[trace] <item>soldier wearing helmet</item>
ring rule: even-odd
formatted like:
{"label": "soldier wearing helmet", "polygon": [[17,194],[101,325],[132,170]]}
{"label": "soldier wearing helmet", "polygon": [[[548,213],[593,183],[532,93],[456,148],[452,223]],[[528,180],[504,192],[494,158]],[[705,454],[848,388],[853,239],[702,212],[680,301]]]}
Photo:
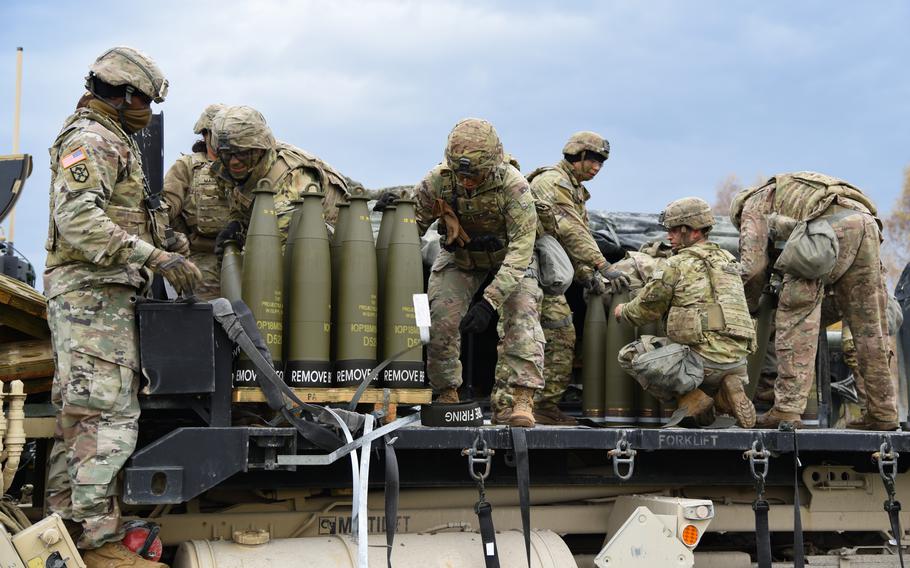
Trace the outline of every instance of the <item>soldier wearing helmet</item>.
{"label": "soldier wearing helmet", "polygon": [[116,494],[116,476],[134,449],[137,441],[139,371],[138,348],[133,302],[148,286],[152,270],[166,276],[180,292],[191,292],[201,276],[194,264],[179,254],[168,251],[168,220],[158,194],[152,194],[144,177],[140,150],[130,135],[147,125],[151,116],[150,103],[164,101],[168,84],[159,68],[147,55],[128,47],[117,47],[104,52],[90,68],[83,97],[50,148],[51,168],[50,213],[44,288],[48,301],[48,318],[56,364],[52,398],[57,411],[57,427],[50,457],[47,500],[50,510],[60,514],[73,532],[81,531],[78,541],[87,567],[112,566],[154,567],[163,565],[140,558],[120,543],[123,534]]}
{"label": "soldier wearing helmet", "polygon": [[165,175],[163,193],[169,207],[169,217],[173,225],[188,237],[188,255],[203,274],[203,280],[195,291],[200,300],[208,300],[220,297],[220,276],[218,258],[215,252],[215,240],[220,231],[228,224],[230,209],[227,195],[217,182],[211,171],[211,166],[216,157],[212,134],[212,122],[216,114],[227,107],[222,104],[211,104],[206,107],[194,126],[194,132],[202,137],[192,147],[193,153],[180,156]]}
{"label": "soldier wearing helmet", "polygon": [[248,225],[253,201],[253,192],[260,180],[268,180],[275,191],[275,203],[282,244],[286,242],[291,219],[295,208],[295,202],[307,188],[315,187],[324,193],[323,204],[325,222],[334,227],[337,217],[337,204],[346,200],[348,193],[346,178],[323,160],[292,145],[276,141],[262,114],[249,106],[231,106],[218,113],[213,121],[212,132],[217,158],[212,167],[212,172],[221,188],[227,193],[230,204],[230,221],[216,239],[215,250],[219,254],[223,241],[230,239],[243,241],[243,233]]}
{"label": "soldier wearing helmet", "polygon": [[[457,123],[448,137],[444,162],[432,169],[416,187],[417,222],[421,235],[437,220],[443,246],[432,267],[428,287],[432,322],[427,365],[428,374],[439,403],[456,403],[459,399],[457,389],[461,384],[460,333],[481,333],[499,315],[499,359],[506,366],[505,383],[512,388],[512,412],[509,425],[523,427],[533,426],[533,392],[543,387],[542,375],[544,339],[539,320],[538,308],[542,293],[531,265],[538,218],[527,182],[514,167],[504,162],[503,147],[493,126],[485,120],[469,118]],[[489,275],[493,279],[483,291],[483,298],[471,306],[472,299]]]}
{"label": "soldier wearing helmet", "polygon": [[[563,148],[563,159],[552,166],[539,168],[529,175],[530,188],[536,202],[540,232],[552,235],[560,242],[574,265],[578,282],[602,293],[607,282],[616,291],[622,291],[630,285],[628,277],[612,268],[600,251],[589,230],[586,203],[591,197],[583,183],[595,177],[609,156],[609,142],[597,133],[582,130],[572,135]],[[576,336],[571,311],[564,295],[545,294],[541,304],[541,322],[546,340],[544,373],[545,386],[535,399],[535,418],[538,423],[552,425],[575,425],[577,420],[559,410],[558,404],[571,380]],[[491,400],[494,423],[507,423],[511,405],[509,389],[501,384],[498,398]],[[497,365],[497,376],[501,376],[504,366]]]}
{"label": "soldier wearing helmet", "polygon": [[[870,430],[896,430],[899,425],[895,389],[889,369],[890,336],[887,323],[888,294],[880,256],[881,230],[875,204],[859,189],[845,181],[818,172],[793,172],[774,176],[761,185],[743,190],[735,197],[731,207],[731,220],[740,230],[740,250],[746,294],[750,307],[757,309],[761,291],[773,271],[782,277],[775,319],[778,374],[774,384],[774,407],[756,421],[760,426],[775,428],[783,421],[799,426],[814,379],[817,343],[820,326],[824,324],[823,298],[833,298],[837,309],[852,333],[860,372],[856,375],[858,391],[865,395],[866,407],[861,421],[847,426]],[[773,243],[785,243],[779,252]]]}
{"label": "soldier wearing helmet", "polygon": [[[755,424],[755,409],[743,390],[748,381],[745,358],[753,349],[755,335],[740,277],[740,266],[732,255],[707,239],[715,220],[708,203],[695,196],[672,201],[660,215],[660,222],[666,228],[674,254],[655,270],[643,289],[634,299],[615,308],[614,317],[636,326],[665,319],[668,338],[644,338],[630,344],[620,351],[620,361],[648,392],[665,402],[678,401],[678,409],[669,423],[674,425],[689,416],[701,423],[710,423],[715,411],[733,416],[740,427],[750,428]],[[675,354],[679,356],[678,366],[666,367]],[[648,354],[656,345],[661,354]]]}

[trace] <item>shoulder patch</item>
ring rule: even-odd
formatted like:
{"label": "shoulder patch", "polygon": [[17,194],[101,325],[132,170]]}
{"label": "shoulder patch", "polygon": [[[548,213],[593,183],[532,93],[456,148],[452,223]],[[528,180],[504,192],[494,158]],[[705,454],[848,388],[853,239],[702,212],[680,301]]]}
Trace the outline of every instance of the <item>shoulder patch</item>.
{"label": "shoulder patch", "polygon": [[78,163],[87,159],[87,155],[82,146],[72,152],[61,158],[60,163],[63,168],[69,168]]}
{"label": "shoulder patch", "polygon": [[662,279],[664,274],[664,270],[662,269],[657,269],[659,270],[655,270],[652,274],[652,278],[655,279]]}
{"label": "shoulder patch", "polygon": [[79,183],[84,183],[88,180],[90,176],[89,171],[85,164],[77,163],[68,169],[74,180]]}

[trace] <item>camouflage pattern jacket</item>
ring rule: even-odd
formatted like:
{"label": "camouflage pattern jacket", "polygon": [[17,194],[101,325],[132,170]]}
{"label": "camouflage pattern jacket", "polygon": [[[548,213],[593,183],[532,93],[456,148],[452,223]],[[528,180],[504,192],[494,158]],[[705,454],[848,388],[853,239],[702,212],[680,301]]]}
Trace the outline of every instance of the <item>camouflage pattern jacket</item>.
{"label": "camouflage pattern jacket", "polygon": [[607,263],[599,248],[590,233],[588,216],[585,204],[590,198],[590,194],[583,184],[576,180],[570,163],[562,159],[557,165],[550,167],[538,168],[527,177],[535,200],[542,231],[552,235],[558,239],[569,256],[576,270],[576,278],[580,281],[588,280],[597,271]]}
{"label": "camouflage pattern jacket", "polygon": [[171,226],[188,236],[191,251],[214,253],[214,239],[229,221],[229,202],[225,192],[218,184],[211,171],[212,162],[204,151],[180,156],[165,175],[163,187],[163,196],[169,207],[169,215]]}
{"label": "camouflage pattern jacket", "polygon": [[269,179],[275,191],[275,204],[282,244],[286,242],[291,219],[295,208],[294,200],[302,199],[301,192],[314,185],[326,194],[323,200],[323,210],[326,223],[333,227],[337,220],[337,204],[347,200],[348,190],[345,177],[323,160],[296,147],[279,141],[275,149],[267,153],[243,184],[236,184],[219,160],[213,163],[212,172],[219,184],[228,194],[230,205],[230,220],[239,220],[244,227],[248,227],[253,199],[253,191],[261,179]]}
{"label": "camouflage pattern jacket", "polygon": [[144,264],[155,248],[154,243],[162,243],[168,215],[163,208],[152,215],[144,205],[145,191],[140,150],[118,124],[108,117],[88,108],[81,108],[68,118],[50,150],[51,182],[49,201],[49,233],[45,247],[48,252],[44,277],[45,295],[49,298],[80,288],[108,284],[119,284],[140,288],[146,284],[150,273]]}
{"label": "camouflage pattern jacket", "polygon": [[757,308],[764,285],[770,276],[771,258],[773,254],[770,231],[767,220],[767,214],[776,213],[801,221],[807,221],[826,215],[833,204],[877,216],[876,205],[856,187],[840,179],[814,172],[795,172],[773,176],[761,185],[746,189],[736,195],[731,205],[731,220],[740,232],[740,258],[743,268],[743,280],[748,304],[753,313]]}
{"label": "camouflage pattern jacket", "polygon": [[441,163],[430,172],[415,188],[416,218],[420,234],[424,234],[437,217],[434,213],[436,200],[441,199],[452,206],[463,228],[472,240],[465,248],[459,247],[453,252],[441,251],[440,255],[444,255],[461,270],[495,270],[495,277],[484,293],[484,298],[497,310],[521,282],[531,264],[538,220],[533,198],[526,180],[514,166],[505,164],[494,169],[482,185],[469,194],[457,181],[453,171]]}
{"label": "camouflage pattern jacket", "polygon": [[622,317],[633,325],[640,326],[667,316],[667,332],[671,340],[690,345],[695,352],[712,362],[723,364],[738,362],[751,352],[754,339],[753,324],[748,312],[739,276],[740,267],[733,256],[714,243],[703,241],[681,250],[658,267],[640,293],[622,308]]}

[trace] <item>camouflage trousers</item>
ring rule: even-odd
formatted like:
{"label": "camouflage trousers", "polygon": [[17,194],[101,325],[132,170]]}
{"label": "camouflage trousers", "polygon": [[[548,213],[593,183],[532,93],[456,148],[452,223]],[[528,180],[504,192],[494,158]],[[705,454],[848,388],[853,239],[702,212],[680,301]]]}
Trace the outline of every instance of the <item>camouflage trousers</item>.
{"label": "camouflage trousers", "polygon": [[[889,366],[889,337],[886,314],[888,301],[880,257],[879,229],[872,215],[856,213],[831,222],[839,242],[838,258],[829,277],[831,290],[838,309],[853,333],[859,374],[857,380],[860,389],[864,389],[867,397],[867,413],[871,420],[890,422],[897,419],[896,397]],[[775,320],[778,376],[775,382],[775,406],[779,411],[803,414],[814,378],[818,337],[821,324],[825,285],[820,280],[805,280],[785,274]]]}
{"label": "camouflage trousers", "polygon": [[[427,346],[427,370],[430,382],[435,391],[460,386],[462,382],[462,366],[459,358],[461,343],[459,325],[470,305],[473,297],[488,275],[484,272],[460,270],[452,264],[436,261],[430,276],[428,286],[431,316],[430,342]],[[498,361],[504,368],[503,375],[506,384],[539,389],[543,387],[544,336],[540,326],[539,309],[542,293],[534,277],[525,277],[500,307],[497,331],[500,339],[497,347]]]}
{"label": "camouflage trousers", "polygon": [[218,256],[211,252],[196,251],[192,251],[188,257],[200,270],[203,278],[194,290],[195,294],[200,300],[207,301],[220,297],[220,262]]}
{"label": "camouflage trousers", "polygon": [[57,411],[54,443],[50,454],[47,487],[47,502],[51,511],[83,524],[84,532],[77,544],[82,549],[96,548],[107,542],[120,540],[123,536],[117,499],[116,476],[135,448],[139,413],[138,394],[138,350],[133,301],[137,290],[126,286],[105,286],[96,288],[86,288],[63,294],[48,300],[48,322],[51,330],[56,369],[52,390],[52,401]]}
{"label": "camouflage trousers", "polygon": [[[556,296],[544,295],[541,304],[540,316],[545,342],[543,377],[545,385],[543,389],[535,393],[534,403],[536,408],[558,404],[571,381],[574,357],[576,334],[572,319],[572,313],[563,295]],[[497,362],[495,374],[496,380],[490,402],[493,409],[510,408],[513,404],[512,391],[508,383],[509,372],[506,366]]]}

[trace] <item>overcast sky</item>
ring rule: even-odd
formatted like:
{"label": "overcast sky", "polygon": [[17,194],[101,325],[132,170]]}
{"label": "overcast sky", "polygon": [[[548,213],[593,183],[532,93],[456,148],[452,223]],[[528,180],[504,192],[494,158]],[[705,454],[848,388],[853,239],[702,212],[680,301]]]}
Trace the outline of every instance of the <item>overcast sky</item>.
{"label": "overcast sky", "polygon": [[48,148],[80,96],[88,65],[109,46],[131,45],[149,53],[159,64],[172,85],[166,102],[155,107],[166,115],[165,167],[193,144],[192,125],[208,103],[249,104],[263,112],[278,138],[309,150],[369,187],[415,183],[441,158],[447,133],[458,119],[471,115],[491,120],[525,171],[557,161],[566,138],[577,129],[595,130],[608,138],[613,151],[603,171],[590,184],[592,208],[657,212],[671,199],[692,194],[712,199],[717,184],[730,173],[749,185],[761,174],[807,169],[842,177],[865,190],[887,211],[899,193],[903,170],[910,162],[910,3],[903,1],[787,1],[673,0],[574,2],[376,1],[254,1],[61,2],[1,0],[0,53],[0,153],[11,153],[16,46],[25,47],[21,151],[35,155],[35,170],[16,211],[15,243],[42,271],[47,220]]}

